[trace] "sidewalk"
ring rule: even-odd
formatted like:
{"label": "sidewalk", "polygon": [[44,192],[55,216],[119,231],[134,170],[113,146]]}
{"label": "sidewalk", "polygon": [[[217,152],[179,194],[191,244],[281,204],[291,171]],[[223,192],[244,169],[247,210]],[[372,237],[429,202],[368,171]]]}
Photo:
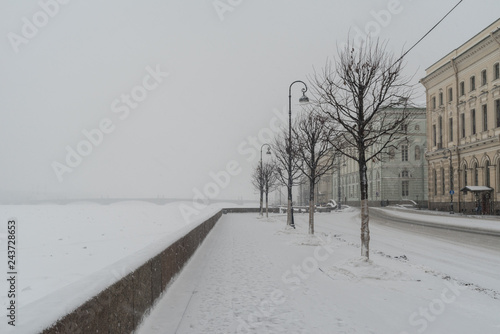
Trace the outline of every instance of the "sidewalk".
{"label": "sidewalk", "polygon": [[[317,233],[312,237],[307,235],[307,215],[296,215],[296,230],[286,228],[285,215],[273,215],[268,219],[259,219],[256,214],[228,214],[223,216],[196,253],[137,331],[138,334],[189,333],[356,333],[403,334],[416,333],[428,328],[425,333],[497,333],[500,328],[500,302],[490,295],[482,293],[420,265],[380,252],[374,253],[368,263],[359,258],[359,246],[331,230],[353,231],[359,233],[357,212],[317,214]],[[419,314],[420,309],[431,313],[428,319]]]}
{"label": "sidewalk", "polygon": [[490,231],[496,233],[500,233],[500,216],[473,215],[451,214],[448,212],[424,210],[418,210],[401,208],[393,206],[383,207],[385,208],[375,207],[370,208],[370,210],[379,210],[391,215],[401,217],[428,222],[433,222],[442,225],[454,226],[462,228],[476,229],[481,230],[486,232]]}

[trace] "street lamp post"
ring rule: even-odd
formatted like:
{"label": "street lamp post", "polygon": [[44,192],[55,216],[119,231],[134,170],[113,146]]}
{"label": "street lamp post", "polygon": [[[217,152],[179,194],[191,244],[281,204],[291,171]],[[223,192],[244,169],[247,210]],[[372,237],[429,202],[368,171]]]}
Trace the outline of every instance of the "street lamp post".
{"label": "street lamp post", "polygon": [[340,210],[341,210],[341,167],[345,166],[345,162],[344,164],[341,164],[341,159],[342,158],[338,157],[339,161],[338,162],[338,183],[337,187],[338,197],[337,209]]}
{"label": "street lamp post", "polygon": [[288,195],[287,218],[287,224],[295,228],[294,223],[293,215],[292,196],[292,148],[291,125],[291,90],[292,86],[296,83],[301,83],[305,86],[302,89],[303,96],[299,100],[300,103],[304,103],[309,102],[308,98],[305,94],[307,91],[307,85],[302,81],[298,80],[291,83],[289,87],[289,132],[287,154],[288,152]]}
{"label": "street lamp post", "polygon": [[[452,157],[452,151],[448,148],[444,148],[445,151],[446,149],[449,153],[450,154],[449,159],[449,168],[450,184],[450,188],[449,192],[450,196],[450,214],[452,214],[454,213],[453,202],[454,187],[453,180],[453,176]],[[444,153],[446,159],[446,153]]]}
{"label": "street lamp post", "polygon": [[269,155],[271,154],[270,147],[270,145],[268,144],[264,144],[261,146],[260,153],[260,176],[261,180],[260,195],[260,216],[263,216],[263,192],[264,188],[263,177],[263,165],[262,150],[264,146],[267,146],[267,150],[266,154]]}

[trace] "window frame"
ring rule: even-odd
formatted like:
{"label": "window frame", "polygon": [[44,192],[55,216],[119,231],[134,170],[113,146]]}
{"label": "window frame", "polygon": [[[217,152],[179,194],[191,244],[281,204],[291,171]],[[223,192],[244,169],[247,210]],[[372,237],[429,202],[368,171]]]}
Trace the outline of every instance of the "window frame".
{"label": "window frame", "polygon": [[408,152],[409,150],[408,145],[402,145],[401,148],[401,161],[403,162],[407,162],[408,160]]}
{"label": "window frame", "polygon": [[473,166],[473,180],[474,182],[473,186],[478,186],[479,184],[479,172],[477,163],[476,162]]}
{"label": "window frame", "polygon": [[461,120],[461,132],[462,138],[465,138],[466,136],[466,132],[465,117],[465,113],[461,113],[463,114],[460,114]]}
{"label": "window frame", "polygon": [[436,146],[437,144],[437,137],[436,126],[437,125],[433,124],[433,146]]}
{"label": "window frame", "polygon": [[482,106],[482,110],[483,126],[483,132],[488,131],[488,121],[487,108],[487,104],[483,104]]}
{"label": "window frame", "polygon": [[485,69],[484,68],[481,72],[481,86],[487,85],[487,70]]}
{"label": "window frame", "polygon": [[489,169],[490,163],[487,159],[484,166],[485,168],[484,176],[485,180],[485,186],[490,187],[490,171]]}
{"label": "window frame", "polygon": [[471,109],[471,135],[475,135],[476,133],[476,111],[475,109]]}
{"label": "window frame", "polygon": [[442,117],[440,116],[438,120],[439,130],[439,138],[438,143],[443,143],[443,126]]}
{"label": "window frame", "polygon": [[475,75],[474,75],[470,77],[470,90],[471,92],[476,90]]}
{"label": "window frame", "polygon": [[495,103],[495,107],[496,121],[496,127],[500,127],[500,99],[496,99],[494,103]]}
{"label": "window frame", "polygon": [[451,116],[449,119],[449,141],[452,142],[453,140],[453,119]]}
{"label": "window frame", "polygon": [[401,184],[402,190],[402,197],[409,197],[409,180],[403,180]]}

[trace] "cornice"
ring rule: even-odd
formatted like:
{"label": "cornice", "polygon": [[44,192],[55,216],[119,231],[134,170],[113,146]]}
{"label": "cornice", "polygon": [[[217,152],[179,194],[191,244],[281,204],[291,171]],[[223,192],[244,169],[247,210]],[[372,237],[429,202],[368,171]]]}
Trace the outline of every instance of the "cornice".
{"label": "cornice", "polygon": [[[420,83],[424,85],[427,89],[429,83],[434,80],[441,77],[449,71],[451,71],[450,76],[454,74],[454,71],[452,61],[454,61],[458,68],[462,68],[466,67],[468,61],[473,64],[474,62],[473,58],[479,53],[490,47],[492,52],[500,50],[500,46],[495,39],[497,35],[500,35],[500,28],[491,33],[474,45],[457,55],[452,52],[440,60],[435,65],[441,61],[446,61],[439,67],[431,72],[427,73],[425,77],[420,80]],[[441,82],[445,79],[443,78],[438,81]],[[427,69],[428,71],[432,66]],[[458,52],[458,49],[454,50]]]}

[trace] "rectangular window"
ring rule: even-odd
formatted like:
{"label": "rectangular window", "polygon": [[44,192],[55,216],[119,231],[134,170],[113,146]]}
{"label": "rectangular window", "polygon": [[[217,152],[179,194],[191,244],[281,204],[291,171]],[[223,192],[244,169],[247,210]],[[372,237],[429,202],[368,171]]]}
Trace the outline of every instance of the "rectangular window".
{"label": "rectangular window", "polygon": [[402,157],[402,161],[408,161],[408,146],[406,145],[402,145],[401,148]]}
{"label": "rectangular window", "polygon": [[453,141],[453,118],[450,118],[449,121],[449,141]]}
{"label": "rectangular window", "polygon": [[435,109],[436,109],[436,97],[434,97],[436,96],[432,97],[432,108]]}
{"label": "rectangular window", "polygon": [[452,102],[453,100],[453,90],[452,88],[448,88],[448,102]]}
{"label": "rectangular window", "polygon": [[481,84],[482,86],[487,84],[487,71],[485,70],[484,69],[481,73]]}
{"label": "rectangular window", "polygon": [[496,63],[494,66],[494,80],[500,79],[500,63]]}
{"label": "rectangular window", "polygon": [[500,99],[495,101],[495,107],[496,123],[496,127],[500,127]]}
{"label": "rectangular window", "polygon": [[461,131],[461,137],[464,138],[465,138],[466,133],[465,132],[465,114],[461,114],[461,125],[460,123]]}
{"label": "rectangular window", "polygon": [[464,96],[465,94],[465,82],[463,81],[461,82],[460,83],[460,96]]}
{"label": "rectangular window", "polygon": [[476,133],[476,120],[475,109],[472,109],[471,112],[471,131],[472,135],[475,135]]}
{"label": "rectangular window", "polygon": [[470,91],[474,91],[476,89],[475,86],[475,76],[471,76],[470,79]]}
{"label": "rectangular window", "polygon": [[432,135],[433,139],[433,146],[436,146],[436,125],[433,125],[433,137]]}
{"label": "rectangular window", "polygon": [[407,180],[403,181],[402,182],[402,196],[404,197],[408,197],[409,195],[409,181]]}
{"label": "rectangular window", "polygon": [[483,105],[482,107],[483,121],[483,131],[487,131],[488,129],[488,124],[487,109],[487,105]]}
{"label": "rectangular window", "polygon": [[443,106],[443,94],[441,91],[439,94],[439,106]]}
{"label": "rectangular window", "polygon": [[439,134],[438,143],[441,144],[443,143],[443,138],[442,136],[443,132],[443,128],[442,117],[439,117],[439,123],[438,121],[439,129]]}

